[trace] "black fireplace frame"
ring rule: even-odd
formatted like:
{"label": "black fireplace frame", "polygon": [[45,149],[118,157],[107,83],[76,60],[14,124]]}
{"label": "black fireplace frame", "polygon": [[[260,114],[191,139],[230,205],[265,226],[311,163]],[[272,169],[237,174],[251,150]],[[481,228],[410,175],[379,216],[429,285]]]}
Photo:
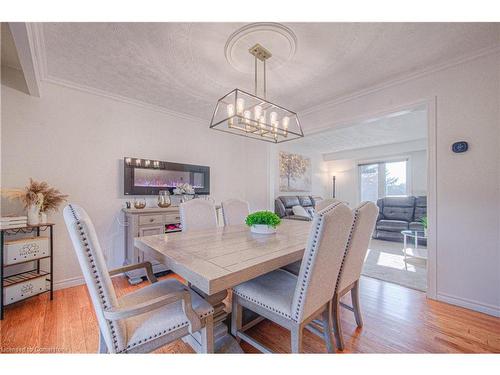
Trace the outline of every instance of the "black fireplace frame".
{"label": "black fireplace frame", "polygon": [[161,190],[169,190],[172,194],[174,188],[160,187],[150,187],[134,186],[134,174],[136,169],[151,169],[181,171],[195,173],[202,173],[204,177],[204,188],[195,188],[195,194],[200,195],[210,195],[210,167],[206,166],[178,163],[131,157],[124,157],[123,161],[124,167],[124,195],[158,195]]}

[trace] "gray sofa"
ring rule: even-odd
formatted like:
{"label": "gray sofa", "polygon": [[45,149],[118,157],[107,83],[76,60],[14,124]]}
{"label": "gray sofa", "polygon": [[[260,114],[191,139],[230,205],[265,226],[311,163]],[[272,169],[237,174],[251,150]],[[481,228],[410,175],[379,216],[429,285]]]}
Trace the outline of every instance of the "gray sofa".
{"label": "gray sofa", "polygon": [[[287,219],[302,220],[312,220],[314,213],[314,208],[317,202],[324,199],[318,196],[280,196],[275,199],[275,213],[281,218]],[[307,212],[311,217],[310,219],[299,216],[294,215],[292,208],[295,206],[302,206]]]}
{"label": "gray sofa", "polygon": [[[388,197],[380,199],[376,202],[379,209],[379,214],[373,236],[372,238],[393,241],[403,241],[402,230],[418,230],[423,231],[423,226],[420,220],[427,215],[427,196],[421,196],[417,197],[411,196],[406,197]],[[422,243],[426,242],[423,238]]]}

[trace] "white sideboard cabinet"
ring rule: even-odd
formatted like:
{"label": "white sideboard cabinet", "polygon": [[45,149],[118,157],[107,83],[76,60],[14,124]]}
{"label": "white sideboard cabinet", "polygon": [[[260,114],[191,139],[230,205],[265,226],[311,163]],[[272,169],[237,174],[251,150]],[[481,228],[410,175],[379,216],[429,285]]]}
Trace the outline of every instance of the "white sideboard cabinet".
{"label": "white sideboard cabinet", "polygon": [[[180,231],[180,216],[178,207],[171,207],[167,208],[150,208],[138,209],[132,208],[128,209],[124,208],[123,211],[125,215],[125,265],[139,263],[145,261],[150,261],[153,266],[153,273],[159,273],[169,270],[166,266],[159,263],[155,260],[147,257],[143,252],[134,247],[134,238]],[[127,276],[131,284],[135,284],[140,283],[145,275],[145,271],[141,269],[127,272]]]}

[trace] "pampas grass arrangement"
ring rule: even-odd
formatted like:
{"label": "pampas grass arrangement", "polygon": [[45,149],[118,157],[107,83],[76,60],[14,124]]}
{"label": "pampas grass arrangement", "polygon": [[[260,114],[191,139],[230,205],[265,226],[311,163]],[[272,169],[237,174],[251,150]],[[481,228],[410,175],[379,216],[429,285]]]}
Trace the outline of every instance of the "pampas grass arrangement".
{"label": "pampas grass arrangement", "polygon": [[50,187],[46,181],[39,182],[34,180],[31,177],[29,183],[24,189],[2,189],[2,195],[11,200],[18,200],[23,204],[25,209],[33,206],[37,206],[40,212],[46,213],[50,211],[57,211],[59,206],[65,201],[68,196],[63,194],[57,189]]}

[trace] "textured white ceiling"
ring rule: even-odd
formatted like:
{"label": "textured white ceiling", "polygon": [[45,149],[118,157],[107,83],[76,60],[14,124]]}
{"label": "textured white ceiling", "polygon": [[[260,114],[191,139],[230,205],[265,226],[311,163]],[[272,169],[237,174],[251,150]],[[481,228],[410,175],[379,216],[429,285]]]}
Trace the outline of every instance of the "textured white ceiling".
{"label": "textured white ceiling", "polygon": [[[176,111],[209,120],[217,99],[235,87],[253,91],[253,74],[239,72],[228,63],[224,54],[224,46],[229,36],[245,24],[227,23],[44,23],[42,27],[46,70],[49,77],[92,88],[159,106]],[[297,37],[297,48],[292,59],[268,73],[268,98],[276,103],[298,112],[398,76],[406,74],[500,44],[500,25],[490,23],[285,23]]]}
{"label": "textured white ceiling", "polygon": [[421,108],[417,109],[408,113],[394,114],[375,119],[368,119],[363,122],[353,124],[349,126],[329,130],[309,135],[299,141],[301,144],[321,153],[329,153],[363,148],[423,139],[427,137],[427,113],[425,109]]}

